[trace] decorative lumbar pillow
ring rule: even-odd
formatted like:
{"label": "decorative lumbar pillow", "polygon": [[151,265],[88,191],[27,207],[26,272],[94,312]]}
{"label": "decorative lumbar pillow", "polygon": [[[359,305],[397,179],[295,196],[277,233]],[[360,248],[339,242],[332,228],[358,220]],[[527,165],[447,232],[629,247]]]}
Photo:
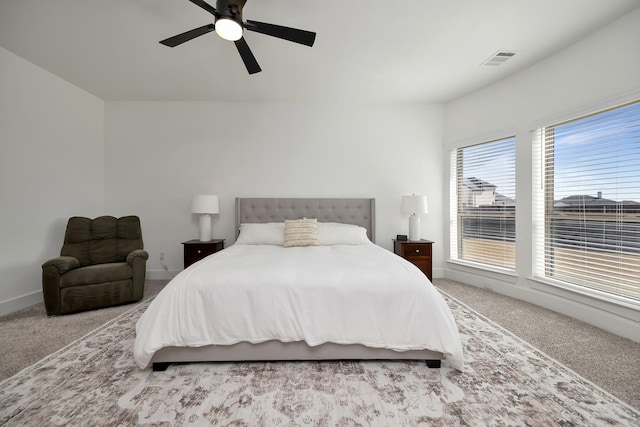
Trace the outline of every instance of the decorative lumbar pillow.
{"label": "decorative lumbar pillow", "polygon": [[303,218],[305,219],[293,220],[285,220],[285,236],[284,247],[316,246],[318,246],[318,235],[317,220],[316,218],[310,219]]}
{"label": "decorative lumbar pillow", "polygon": [[236,242],[236,244],[254,245],[275,245],[282,246],[284,243],[284,233],[285,225],[282,223],[243,223],[240,227],[240,233]]}

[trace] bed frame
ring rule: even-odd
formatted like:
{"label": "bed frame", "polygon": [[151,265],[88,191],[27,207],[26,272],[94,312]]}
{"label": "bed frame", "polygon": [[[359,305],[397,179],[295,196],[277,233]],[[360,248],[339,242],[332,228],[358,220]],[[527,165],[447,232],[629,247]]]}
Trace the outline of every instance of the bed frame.
{"label": "bed frame", "polygon": [[[156,352],[151,360],[154,371],[164,371],[172,363],[239,361],[275,361],[308,360],[424,360],[430,368],[439,368],[443,357],[443,353],[426,350],[413,350],[400,352],[381,348],[372,348],[361,345],[343,345],[331,343],[310,347],[304,342],[292,342],[268,341],[258,344],[243,342],[232,345],[212,345],[200,347],[166,347]],[[358,225],[366,228],[369,239],[375,243],[375,199],[363,198],[236,198],[236,231],[238,236],[240,224],[249,223],[282,222],[286,219],[317,218],[319,222],[338,222]]]}

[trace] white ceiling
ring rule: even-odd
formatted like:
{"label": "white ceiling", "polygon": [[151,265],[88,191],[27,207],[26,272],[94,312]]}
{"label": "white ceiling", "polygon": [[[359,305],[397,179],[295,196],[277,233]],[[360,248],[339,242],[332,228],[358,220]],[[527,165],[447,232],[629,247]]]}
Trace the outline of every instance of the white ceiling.
{"label": "white ceiling", "polygon": [[[311,48],[253,32],[245,31],[245,38],[262,68],[262,73],[248,75],[234,45],[210,33],[174,48],[159,45],[160,40],[211,22],[212,15],[186,0],[0,0],[0,46],[22,57],[105,100],[180,101],[416,102],[430,103],[450,100],[510,75],[564,48],[640,5],[640,0],[407,0],[400,2],[353,0],[342,2],[311,0],[248,0],[243,12],[244,18],[304,29],[317,32],[316,44]],[[479,66],[498,50],[517,50],[517,55],[499,67]]]}

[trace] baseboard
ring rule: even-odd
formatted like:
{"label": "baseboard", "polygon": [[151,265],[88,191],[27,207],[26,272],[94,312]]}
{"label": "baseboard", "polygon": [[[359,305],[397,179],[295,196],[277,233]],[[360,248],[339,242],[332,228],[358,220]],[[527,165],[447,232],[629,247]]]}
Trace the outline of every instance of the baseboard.
{"label": "baseboard", "polygon": [[636,342],[640,342],[640,330],[638,322],[610,311],[606,311],[590,305],[585,304],[575,299],[552,294],[531,288],[525,278],[515,284],[494,279],[479,273],[473,274],[466,272],[454,270],[445,270],[445,278],[476,287],[493,291],[510,297],[528,302],[574,318]]}
{"label": "baseboard", "polygon": [[0,317],[22,309],[39,303],[43,302],[43,295],[41,290],[11,299],[4,301],[0,302]]}

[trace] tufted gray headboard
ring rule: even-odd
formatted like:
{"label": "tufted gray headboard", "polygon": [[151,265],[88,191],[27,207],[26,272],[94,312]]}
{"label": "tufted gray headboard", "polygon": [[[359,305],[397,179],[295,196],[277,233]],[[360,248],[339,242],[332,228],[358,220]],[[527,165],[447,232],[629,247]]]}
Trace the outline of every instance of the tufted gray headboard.
{"label": "tufted gray headboard", "polygon": [[375,243],[375,199],[371,198],[236,198],[236,238],[241,223],[253,223],[282,222],[286,219],[317,218],[319,222],[337,222],[362,226],[367,229],[367,235],[371,241]]}

